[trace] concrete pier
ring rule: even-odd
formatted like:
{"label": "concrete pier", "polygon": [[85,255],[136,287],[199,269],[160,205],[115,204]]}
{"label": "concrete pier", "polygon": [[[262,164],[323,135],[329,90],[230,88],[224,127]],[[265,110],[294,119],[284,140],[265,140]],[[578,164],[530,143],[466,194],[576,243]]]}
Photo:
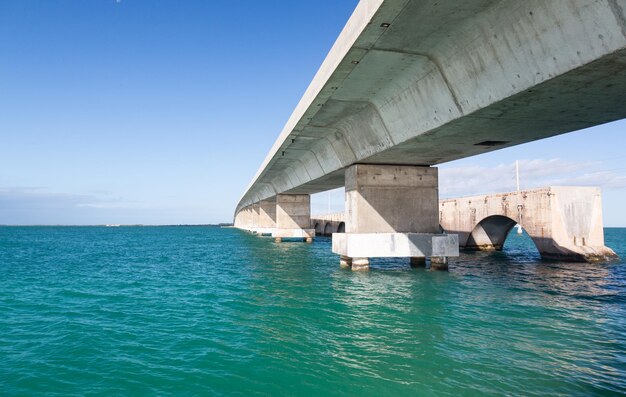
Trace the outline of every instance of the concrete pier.
{"label": "concrete pier", "polygon": [[311,228],[310,207],[310,195],[306,194],[281,194],[276,196],[276,224],[271,234],[277,243],[286,238],[298,238],[310,243],[315,235],[315,230]]}
{"label": "concrete pier", "polygon": [[256,221],[253,226],[253,231],[260,235],[271,235],[276,227],[276,196],[268,199],[260,201],[258,208],[258,214],[256,214]]}
{"label": "concrete pier", "polygon": [[599,188],[589,187],[549,187],[515,192],[442,200],[440,204],[440,224],[448,232],[458,234],[460,247],[465,249],[484,250],[502,250],[507,235],[516,224],[520,224],[531,237],[542,257],[546,259],[586,262],[605,261],[618,257],[613,251],[604,245],[601,192]]}
{"label": "concrete pier", "polygon": [[[437,168],[431,167],[357,164],[346,169],[346,202],[345,217],[346,233],[333,233],[332,251],[346,258],[351,258],[352,270],[365,270],[369,268],[369,257],[398,257],[421,258],[433,256],[458,256],[458,241],[456,236],[440,234],[438,218],[438,179]],[[343,259],[342,264],[349,262]]]}
{"label": "concrete pier", "polygon": [[[542,257],[549,260],[585,262],[609,261],[618,257],[604,243],[601,195],[599,187],[546,187],[521,191],[442,200],[439,203],[439,222],[442,229],[457,236],[459,247],[468,250],[502,250],[508,234],[516,224],[520,224],[530,236]],[[346,219],[344,213],[314,216],[311,223],[327,227],[343,223]],[[439,257],[431,257],[431,269],[447,269],[447,262]],[[426,266],[425,256],[415,256],[410,259],[411,267]],[[396,250],[402,250],[402,244],[409,245],[396,239],[393,244]],[[341,256],[342,265],[347,266],[351,264],[349,256]],[[336,230],[333,235],[339,241],[353,237],[337,236]],[[360,241],[359,244],[368,245],[369,241]]]}

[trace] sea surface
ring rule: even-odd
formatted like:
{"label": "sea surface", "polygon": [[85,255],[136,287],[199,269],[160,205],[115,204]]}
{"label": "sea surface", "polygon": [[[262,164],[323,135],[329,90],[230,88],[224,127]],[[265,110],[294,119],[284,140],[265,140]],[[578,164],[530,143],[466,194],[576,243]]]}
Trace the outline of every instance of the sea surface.
{"label": "sea surface", "polygon": [[[374,260],[371,271],[362,274],[340,269],[329,238],[319,238],[312,244],[285,242],[279,244],[235,229],[209,227],[0,227],[0,395],[80,396],[84,395],[337,396],[455,396],[460,395],[613,396],[626,394],[626,263],[594,264],[543,262],[527,236],[509,235],[504,252],[463,254],[451,262],[449,273],[410,268],[406,260]],[[606,244],[626,259],[626,229],[606,229]]]}

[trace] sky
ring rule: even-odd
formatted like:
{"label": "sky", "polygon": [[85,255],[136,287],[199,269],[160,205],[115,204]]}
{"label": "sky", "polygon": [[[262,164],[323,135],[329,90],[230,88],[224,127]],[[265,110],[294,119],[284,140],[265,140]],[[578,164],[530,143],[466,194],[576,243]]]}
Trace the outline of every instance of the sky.
{"label": "sky", "polygon": [[[200,224],[232,221],[234,208],[356,5],[358,0],[279,1],[81,0],[0,0],[0,224]],[[522,189],[558,184],[601,186],[603,194],[605,226],[626,226],[626,213],[620,206],[626,191],[626,155],[624,151],[626,121],[617,122],[440,165],[440,196],[450,197],[515,190],[515,160],[519,160]],[[312,196],[312,213],[343,210],[343,191],[339,189]]]}

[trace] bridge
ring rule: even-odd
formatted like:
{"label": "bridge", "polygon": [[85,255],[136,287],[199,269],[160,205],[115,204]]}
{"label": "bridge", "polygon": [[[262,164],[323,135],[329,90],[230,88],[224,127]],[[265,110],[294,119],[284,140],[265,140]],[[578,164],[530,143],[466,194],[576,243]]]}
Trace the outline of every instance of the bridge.
{"label": "bridge", "polygon": [[438,174],[434,165],[612,121],[626,117],[626,2],[622,0],[572,0],[552,1],[474,0],[462,2],[447,0],[361,0],[235,209],[235,227],[271,230],[275,238],[301,238],[309,241],[316,235],[310,221],[310,194],[346,186],[346,233],[340,234],[332,249],[356,270],[368,268],[368,257],[395,255],[417,258],[432,257],[437,262],[458,253],[457,235],[439,233]]}
{"label": "bridge", "polygon": [[318,215],[312,216],[311,223],[315,231],[316,236],[332,236],[333,233],[345,233],[345,215],[342,211],[338,213],[334,213]]}
{"label": "bridge", "polygon": [[[447,233],[457,234],[460,248],[467,250],[499,251],[503,249],[506,238],[515,225],[525,228],[543,259],[583,262],[605,261],[616,258],[616,254],[604,244],[601,194],[600,189],[593,187],[575,187],[554,186],[520,191],[441,200],[439,204],[439,220],[441,229]],[[311,220],[317,235],[326,236],[345,232],[345,213],[335,213],[313,216]]]}

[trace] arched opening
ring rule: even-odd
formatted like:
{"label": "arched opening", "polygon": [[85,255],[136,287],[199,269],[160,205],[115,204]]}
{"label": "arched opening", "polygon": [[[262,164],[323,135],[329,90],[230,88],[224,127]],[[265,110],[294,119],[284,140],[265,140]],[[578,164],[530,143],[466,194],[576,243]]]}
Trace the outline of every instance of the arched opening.
{"label": "arched opening", "polygon": [[505,241],[512,228],[516,225],[516,221],[507,217],[498,215],[494,215],[486,218],[479,222],[469,235],[466,245],[466,249],[475,250],[502,250]]}
{"label": "arched opening", "polygon": [[492,251],[502,251],[507,241],[507,251],[511,249],[521,252],[531,250],[538,252],[537,242],[522,229],[516,228],[517,222],[510,218],[498,215],[494,215],[486,218],[479,222],[469,235],[465,248],[469,250]]}
{"label": "arched opening", "polygon": [[345,224],[344,222],[340,222],[338,226],[337,233],[345,233]]}
{"label": "arched opening", "polygon": [[324,229],[324,235],[326,235],[328,236],[332,234],[332,226],[330,222],[327,222]]}
{"label": "arched opening", "polygon": [[525,229],[521,228],[513,227],[508,234],[505,240],[503,250],[509,255],[522,255],[526,256],[531,255],[540,255],[536,241],[529,235]]}
{"label": "arched opening", "polygon": [[318,222],[316,222],[314,227],[316,235],[321,235],[323,231],[322,229],[322,225]]}

